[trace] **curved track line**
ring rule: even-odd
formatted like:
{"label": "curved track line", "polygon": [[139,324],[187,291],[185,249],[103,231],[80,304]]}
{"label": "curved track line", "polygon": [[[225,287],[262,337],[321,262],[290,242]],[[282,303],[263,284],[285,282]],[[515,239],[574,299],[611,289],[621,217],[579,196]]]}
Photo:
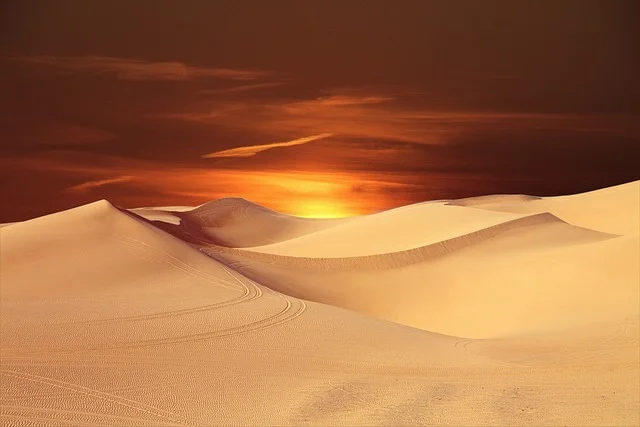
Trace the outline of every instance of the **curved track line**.
{"label": "curved track line", "polygon": [[[228,287],[219,284],[221,282],[231,286],[231,283],[196,268],[188,264],[174,256],[158,248],[139,240],[124,236],[113,237],[113,239],[130,247],[137,248],[144,251],[147,248],[160,255],[157,257],[150,256],[154,259],[157,259],[182,271],[191,276],[211,281],[223,287]],[[229,289],[238,290],[234,286]]]}
{"label": "curved track line", "polygon": [[[0,413],[4,410],[20,412],[18,411],[30,412],[28,411],[39,412],[48,412],[61,414],[78,415],[97,418],[106,418],[115,420],[138,423],[144,426],[148,425],[151,420],[143,418],[138,418],[94,412],[76,411],[60,409],[48,407],[39,407],[12,405],[0,405]],[[57,418],[45,418],[37,417],[38,420],[42,419],[52,421],[52,420],[70,423],[74,423],[81,425],[95,426],[96,424],[90,421],[84,422],[80,420],[76,420]],[[31,419],[34,418],[28,415],[8,414],[0,414],[0,417],[4,416],[15,417],[20,419],[24,418]],[[154,425],[161,426],[174,426],[177,424],[166,423],[154,421]]]}
{"label": "curved track line", "polygon": [[[228,328],[207,332],[195,334],[126,343],[117,344],[112,346],[108,345],[103,347],[87,348],[79,348],[67,350],[55,350],[36,352],[30,354],[47,354],[76,353],[102,351],[119,349],[169,345],[182,343],[197,342],[220,338],[235,336],[248,333],[262,330],[278,326],[293,320],[301,315],[306,309],[306,303],[302,300],[296,299],[292,299],[270,289],[266,288],[285,302],[285,307],[276,314],[245,324]],[[240,282],[242,282],[241,278],[232,271],[222,266],[230,275]],[[259,295],[263,294],[261,289],[257,285],[251,284],[258,289]],[[294,303],[298,307],[294,308]]]}
{"label": "curved track line", "polygon": [[80,352],[85,351],[99,351],[132,348],[138,348],[197,342],[206,341],[214,339],[230,337],[263,330],[278,326],[293,320],[301,315],[306,309],[306,305],[303,300],[295,300],[299,307],[289,315],[293,307],[292,301],[281,297],[286,303],[285,308],[274,315],[252,322],[238,326],[214,331],[168,338],[141,341],[129,343],[124,343],[120,345],[86,349],[81,349],[75,350]]}
{"label": "curved track line", "polygon": [[[210,310],[240,303],[258,298],[262,295],[262,291],[259,287],[252,283],[248,287],[243,281],[239,280],[233,275],[222,265],[219,266],[240,285],[243,291],[241,295],[232,299],[208,305],[145,315],[127,316],[118,317],[103,319],[75,321],[71,322],[63,322],[58,324],[75,324],[98,323],[124,321],[135,321],[175,316]],[[192,276],[211,282],[219,286],[221,282],[232,286],[232,283],[223,279],[211,275],[189,266],[190,269],[198,272],[202,274],[195,275],[180,266],[166,260],[159,258],[155,258],[165,263]],[[125,241],[116,238],[117,241],[131,247],[139,248],[138,244]],[[144,244],[174,259],[176,259],[163,251]],[[232,290],[239,290],[233,286]],[[189,264],[181,263],[188,266]],[[229,288],[227,286],[222,287]]]}
{"label": "curved track line", "polygon": [[7,414],[0,413],[0,423],[3,425],[8,425],[2,421],[5,420],[14,420],[18,421],[19,425],[25,425],[22,423],[26,422],[30,425],[51,425],[52,421],[56,421],[54,425],[62,425],[86,427],[110,427],[106,424],[91,424],[77,421],[61,419],[56,419],[25,415]]}
{"label": "curved track line", "polygon": [[[382,364],[378,361],[357,359],[346,360],[340,357],[329,357],[316,354],[303,354],[295,352],[269,349],[259,350],[253,350],[249,347],[241,345],[237,347],[224,346],[215,348],[216,352],[238,353],[244,355],[249,354],[267,358],[276,356],[296,360],[304,359],[322,366],[323,371],[339,374],[357,369],[363,374],[374,376],[380,373],[381,366],[385,367],[386,375],[420,379],[429,378],[435,371],[444,374],[450,372],[454,374],[459,372],[459,367],[437,365],[428,367],[413,365]],[[2,361],[3,364],[24,368],[33,366],[42,367],[49,367],[53,361],[57,364],[108,367],[124,365],[128,366],[146,364],[200,368],[211,368],[211,361],[207,359],[187,359],[177,356],[170,357],[146,356],[135,354],[128,354],[120,352],[114,354],[92,353],[90,360],[52,359],[48,354],[46,359],[36,360],[30,357],[18,357]],[[496,370],[507,372],[509,368],[502,366],[495,366]],[[309,378],[326,379],[323,375],[315,376],[305,373]],[[157,352],[153,354],[161,354]]]}
{"label": "curved track line", "polygon": [[[254,300],[262,296],[263,293],[260,287],[250,281],[248,286],[244,281],[239,279],[228,270],[224,265],[220,264],[225,273],[234,279],[242,287],[243,292],[240,296],[224,301],[207,305],[143,315],[127,316],[93,320],[87,320],[72,322],[68,322],[63,324],[84,324],[89,323],[94,324],[129,321],[140,321],[185,315],[222,308]],[[218,278],[214,276],[210,276],[208,280],[214,282],[221,281],[231,284],[231,283]]]}
{"label": "curved track line", "polygon": [[176,424],[184,425],[188,425],[189,421],[177,414],[155,407],[148,405],[122,397],[80,385],[37,375],[4,369],[0,369],[0,375],[50,386],[66,390],[72,391],[123,406],[161,418],[168,420]]}
{"label": "curved track line", "polygon": [[[162,255],[158,256],[150,253],[143,248],[133,243],[115,239],[119,244],[127,246],[124,250],[154,263],[162,265],[168,265],[176,269],[181,271],[190,276],[208,281],[214,281],[210,278],[215,277],[205,273],[199,274],[200,270],[192,271],[196,269],[186,269],[179,264],[172,262],[169,258],[165,259]],[[237,291],[242,290],[235,287],[229,282],[222,280],[218,280],[216,284],[220,287]]]}

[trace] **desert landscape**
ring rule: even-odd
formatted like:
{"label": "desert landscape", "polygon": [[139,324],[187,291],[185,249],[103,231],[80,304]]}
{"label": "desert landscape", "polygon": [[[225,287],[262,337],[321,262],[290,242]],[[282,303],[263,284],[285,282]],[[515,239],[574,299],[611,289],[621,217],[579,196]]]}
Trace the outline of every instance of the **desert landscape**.
{"label": "desert landscape", "polygon": [[374,214],[334,219],[310,219],[286,215],[239,198],[218,199],[199,206],[124,209],[104,200],[26,221],[3,225],[0,231],[0,424],[8,426],[329,425],[640,425],[640,180],[585,193],[554,197],[499,195],[418,203]]}
{"label": "desert landscape", "polygon": [[640,172],[636,154],[640,145],[640,0],[456,0],[272,0],[268,1],[188,0],[1,0],[0,13],[0,427],[301,426],[640,426]]}

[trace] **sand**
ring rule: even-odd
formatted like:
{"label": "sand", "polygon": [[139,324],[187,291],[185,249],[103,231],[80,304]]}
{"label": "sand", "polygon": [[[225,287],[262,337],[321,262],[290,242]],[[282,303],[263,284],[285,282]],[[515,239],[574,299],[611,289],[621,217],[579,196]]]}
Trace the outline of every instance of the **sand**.
{"label": "sand", "polygon": [[582,194],[546,198],[506,195],[422,203],[367,216],[333,220],[303,219],[280,214],[242,199],[222,199],[197,207],[122,209],[103,201],[0,228],[0,425],[435,425],[640,425],[640,181]]}
{"label": "sand", "polygon": [[282,214],[240,198],[223,198],[191,209],[181,208],[149,208],[135,209],[131,211],[151,221],[157,226],[171,233],[176,234],[186,241],[202,241],[227,247],[242,248],[281,242],[338,225],[351,222],[353,218],[330,219],[300,218]]}

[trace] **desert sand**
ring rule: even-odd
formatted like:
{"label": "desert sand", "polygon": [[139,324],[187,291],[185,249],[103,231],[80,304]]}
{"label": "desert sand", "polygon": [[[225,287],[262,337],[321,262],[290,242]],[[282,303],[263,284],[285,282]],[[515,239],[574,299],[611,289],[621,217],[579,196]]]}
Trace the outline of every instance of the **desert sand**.
{"label": "desert sand", "polygon": [[222,199],[199,206],[123,209],[103,200],[82,207],[0,227],[0,425],[124,425],[129,426],[204,425],[640,425],[640,181],[586,193],[557,197],[501,195],[420,203],[367,216],[324,220],[291,217],[241,199]]}

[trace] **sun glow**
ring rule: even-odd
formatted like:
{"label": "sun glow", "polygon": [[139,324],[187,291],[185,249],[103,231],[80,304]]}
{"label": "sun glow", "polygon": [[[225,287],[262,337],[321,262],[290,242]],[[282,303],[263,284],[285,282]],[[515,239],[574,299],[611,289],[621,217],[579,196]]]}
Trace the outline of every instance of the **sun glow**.
{"label": "sun glow", "polygon": [[322,200],[302,200],[297,203],[287,210],[291,215],[308,218],[338,218],[354,216],[359,214],[347,205],[339,202]]}

